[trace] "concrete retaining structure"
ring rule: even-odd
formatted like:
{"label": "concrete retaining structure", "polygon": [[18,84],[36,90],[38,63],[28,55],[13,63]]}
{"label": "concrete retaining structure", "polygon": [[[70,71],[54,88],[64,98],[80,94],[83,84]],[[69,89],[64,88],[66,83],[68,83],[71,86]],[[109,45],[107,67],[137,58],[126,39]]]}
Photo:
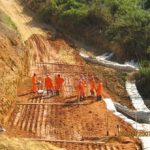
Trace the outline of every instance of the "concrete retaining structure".
{"label": "concrete retaining structure", "polygon": [[150,150],[150,137],[140,137],[140,139],[142,142],[143,150]]}
{"label": "concrete retaining structure", "polygon": [[105,98],[104,100],[106,104],[108,110],[112,111],[114,115],[115,115],[122,119],[126,122],[130,124],[133,128],[137,130],[150,131],[150,124],[140,123],[137,122],[131,119],[130,119],[125,115],[117,111],[117,110],[113,102],[110,98]]}
{"label": "concrete retaining structure", "polygon": [[139,69],[131,65],[122,64],[116,63],[118,62],[114,62],[107,60],[97,60],[95,57],[95,59],[91,57],[90,58],[87,54],[81,53],[80,54],[80,55],[84,60],[92,63],[101,65],[106,67],[110,67],[111,68],[120,70],[129,71],[129,72],[132,71],[130,72],[134,71],[138,71]]}
{"label": "concrete retaining structure", "polygon": [[[141,130],[145,132],[148,132],[149,134],[150,130],[150,124],[142,124],[141,122],[141,124],[135,121],[128,118],[124,115],[121,113],[116,110],[118,109],[116,109],[114,104],[110,98],[105,98],[104,100],[106,104],[108,110],[112,111],[114,115],[115,115],[122,119],[126,122],[130,124],[133,128],[137,130]],[[140,136],[139,139],[141,140],[143,148],[143,150],[150,150],[150,144],[149,140],[150,142],[150,137],[146,136],[147,137],[143,136]]]}
{"label": "concrete retaining structure", "polygon": [[[126,81],[126,89],[129,96],[132,102],[132,104],[135,108],[137,111],[141,111],[149,114],[150,111],[145,104],[144,101],[138,91],[136,86],[135,81]],[[143,146],[143,149],[146,150],[150,150],[150,137],[149,137],[150,135],[149,135],[145,137],[139,137],[142,142]],[[150,124],[146,126],[148,127],[150,132]],[[141,117],[145,118],[148,117],[144,115]]]}
{"label": "concrete retaining structure", "polygon": [[135,81],[126,81],[126,89],[129,96],[131,100],[132,104],[137,111],[150,112],[150,111],[145,104],[144,101],[138,91],[136,86]]}
{"label": "concrete retaining structure", "polygon": [[114,103],[115,106],[117,110],[118,111],[124,114],[129,117],[138,122],[143,123],[149,124],[150,122],[150,112],[140,111],[134,111],[129,109],[125,106],[122,106],[122,105],[118,103]]}
{"label": "concrete retaining structure", "polygon": [[[112,111],[114,115],[118,116],[126,122],[130,124],[131,126],[137,130],[142,130],[149,133],[150,131],[150,124],[145,124],[134,121],[135,120],[137,120],[139,119],[134,117],[137,115],[136,112],[129,112],[128,110],[124,109],[123,110],[119,105],[116,109],[114,104],[110,98],[105,98],[104,100],[106,104],[108,110]],[[145,122],[149,122],[149,115],[150,111],[144,103],[143,99],[142,98],[138,92],[134,81],[132,82],[127,81],[126,84],[126,89],[130,98],[132,102],[132,104],[138,112],[138,117],[143,119],[142,120]],[[80,56],[85,60],[92,63],[97,64],[115,69],[132,72],[133,71],[137,71],[140,70],[136,67],[129,65],[125,65],[113,62],[106,60],[97,60],[92,58],[85,54],[85,55],[80,53]],[[143,150],[150,150],[150,137],[146,137],[148,136],[144,137],[139,137],[139,138],[142,142],[143,146]],[[133,121],[132,119],[126,118],[128,117],[119,112],[118,113],[119,109],[123,111],[124,110],[124,113],[134,119]],[[118,108],[118,112],[117,110]]]}

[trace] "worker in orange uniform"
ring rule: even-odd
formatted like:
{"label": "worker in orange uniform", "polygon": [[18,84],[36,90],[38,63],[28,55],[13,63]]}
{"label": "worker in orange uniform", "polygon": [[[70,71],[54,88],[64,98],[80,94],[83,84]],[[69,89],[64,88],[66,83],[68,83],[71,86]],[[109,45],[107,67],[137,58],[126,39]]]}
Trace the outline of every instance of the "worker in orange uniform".
{"label": "worker in orange uniform", "polygon": [[35,72],[32,77],[32,92],[36,93],[38,89],[37,86],[37,78]]}
{"label": "worker in orange uniform", "polygon": [[56,91],[56,95],[60,95],[60,91],[61,91],[63,86],[64,80],[60,75],[59,73],[55,78],[55,85]]}
{"label": "worker in orange uniform", "polygon": [[97,97],[97,101],[100,101],[102,98],[102,91],[103,85],[102,81],[98,79],[97,84],[96,91]]}
{"label": "worker in orange uniform", "polygon": [[94,96],[95,95],[96,83],[94,78],[93,76],[90,82],[90,90],[91,96]]}
{"label": "worker in orange uniform", "polygon": [[83,87],[83,100],[85,100],[87,95],[86,91],[87,87],[87,82],[84,76],[82,75],[81,74],[80,79],[79,83],[81,80]]}
{"label": "worker in orange uniform", "polygon": [[77,88],[78,92],[78,94],[80,101],[85,100],[85,86],[82,80],[80,80]]}
{"label": "worker in orange uniform", "polygon": [[47,91],[47,94],[51,93],[53,96],[53,87],[52,80],[47,73],[45,80],[45,87]]}

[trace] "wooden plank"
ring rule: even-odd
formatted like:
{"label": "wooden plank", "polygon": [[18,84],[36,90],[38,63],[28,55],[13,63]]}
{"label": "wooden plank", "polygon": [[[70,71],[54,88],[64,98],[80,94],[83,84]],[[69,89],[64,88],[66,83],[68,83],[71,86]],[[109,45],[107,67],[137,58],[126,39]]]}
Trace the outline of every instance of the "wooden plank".
{"label": "wooden plank", "polygon": [[68,143],[74,143],[77,144],[75,143],[82,144],[103,144],[101,145],[105,144],[105,142],[97,141],[82,141],[68,140],[56,140],[42,139],[30,139],[33,141],[37,141],[50,142],[54,142],[58,143],[56,142],[65,143],[63,142]]}
{"label": "wooden plank", "polygon": [[42,62],[41,63],[37,63],[34,65],[41,65],[39,66],[44,65],[58,65],[63,66],[61,65],[66,66],[73,66],[84,67],[84,65],[82,65],[70,64],[56,63]]}
{"label": "wooden plank", "polygon": [[16,105],[60,105],[65,106],[78,105],[87,105],[90,103],[19,103]]}

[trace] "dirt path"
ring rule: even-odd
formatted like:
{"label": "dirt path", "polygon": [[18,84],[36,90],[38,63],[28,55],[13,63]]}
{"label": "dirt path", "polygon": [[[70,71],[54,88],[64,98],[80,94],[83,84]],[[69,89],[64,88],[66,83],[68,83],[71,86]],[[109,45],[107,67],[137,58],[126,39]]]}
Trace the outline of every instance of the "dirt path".
{"label": "dirt path", "polygon": [[[132,128],[127,124],[120,119],[116,117],[110,112],[106,110],[104,102],[93,102],[96,100],[88,99],[82,103],[85,105],[68,104],[60,105],[58,102],[54,104],[53,102],[57,102],[55,98],[45,99],[36,98],[32,99],[28,99],[25,104],[17,104],[16,108],[9,121],[9,126],[7,130],[6,134],[11,135],[9,136],[16,134],[16,136],[25,137],[44,140],[49,140],[53,144],[62,147],[66,148],[68,150],[80,149],[89,150],[103,149],[104,150],[121,150],[131,148],[129,149],[137,150],[138,146],[134,143],[138,142],[134,139],[127,139],[128,143],[126,143],[126,138],[122,142],[116,138],[111,142],[109,141],[109,137],[107,137],[107,127],[109,131],[109,136],[113,136],[117,135],[117,125],[120,125],[122,131],[127,131],[130,133],[134,132]],[[94,142],[105,142],[102,144],[94,143]],[[111,146],[106,145],[107,141]],[[85,144],[86,140],[90,143]],[[112,119],[107,120],[107,117]],[[69,103],[71,99],[68,99]],[[70,141],[71,143],[66,143]],[[104,141],[101,139],[105,139]]]}
{"label": "dirt path", "polygon": [[[32,19],[32,17],[28,15],[24,12],[24,10],[23,6],[19,5],[16,1],[17,0],[0,0],[0,7],[7,15],[11,17],[12,20],[16,25],[22,37],[23,41],[25,41],[33,34],[38,34],[45,35],[46,33],[47,32],[43,30],[41,25],[40,25]],[[29,13],[30,15],[30,12]]]}

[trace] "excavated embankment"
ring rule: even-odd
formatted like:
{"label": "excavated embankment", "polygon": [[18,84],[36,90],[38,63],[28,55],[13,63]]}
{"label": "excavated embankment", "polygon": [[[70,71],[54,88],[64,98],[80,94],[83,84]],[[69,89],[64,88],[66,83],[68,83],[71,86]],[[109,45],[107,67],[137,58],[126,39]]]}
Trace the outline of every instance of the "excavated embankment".
{"label": "excavated embankment", "polygon": [[[43,63],[47,62],[60,63],[76,65],[83,65],[84,63],[81,59],[77,53],[74,48],[70,47],[62,38],[57,38],[54,40],[48,38],[41,35],[33,34],[25,43],[25,48],[20,44],[18,44],[22,42],[17,37],[17,33],[13,33],[12,38],[6,34],[2,35],[1,53],[1,57],[2,75],[2,82],[1,82],[3,93],[7,99],[3,105],[4,109],[6,105],[8,109],[4,111],[2,115],[6,117],[6,115],[10,108],[15,108],[13,112],[9,118],[7,124],[7,130],[6,134],[13,136],[15,135],[23,137],[30,137],[45,140],[48,138],[55,141],[48,141],[65,148],[69,150],[80,149],[90,150],[91,149],[102,149],[106,150],[113,149],[113,150],[130,149],[128,148],[135,150],[140,149],[140,142],[135,138],[129,138],[121,140],[117,138],[118,139],[113,139],[107,141],[112,145],[100,144],[94,143],[95,138],[99,139],[103,136],[107,135],[107,130],[106,130],[108,119],[107,117],[109,116],[109,121],[108,128],[110,131],[109,135],[113,136],[117,134],[117,127],[118,123],[122,125],[122,129],[131,132],[131,133],[135,131],[127,124],[120,119],[115,116],[110,112],[107,112],[104,102],[98,103],[91,99],[85,101],[90,103],[82,106],[74,105],[73,106],[55,105],[55,103],[59,102],[64,103],[63,99],[59,97],[53,100],[54,104],[47,104],[52,102],[50,98],[48,102],[40,98],[35,99],[30,97],[32,95],[16,97],[17,93],[16,92],[18,88],[18,94],[22,94],[21,92],[26,90],[30,91],[31,87],[30,85],[31,81],[30,77],[26,80],[24,79],[27,72],[30,75],[34,72],[38,73],[38,63]],[[60,71],[59,69],[64,72],[66,85],[70,86],[70,82],[74,82],[68,80],[69,76],[73,72],[73,68],[65,67],[67,68],[62,68],[61,66],[57,67],[52,71],[56,72],[52,75],[54,75]],[[16,107],[11,106],[17,99],[17,103]],[[25,80],[17,86],[21,78]],[[43,78],[45,72],[42,72],[41,78]],[[25,103],[31,103],[29,104],[19,104],[23,102],[23,99]],[[83,142],[88,140],[92,143],[85,143]],[[41,66],[44,71],[45,66],[41,64]],[[58,140],[68,140],[66,141],[56,141]],[[7,103],[10,101],[11,102],[8,106]],[[74,140],[78,140],[74,143],[72,143]],[[16,40],[12,39],[16,36]],[[76,76],[72,76],[73,80]],[[78,72],[82,74],[82,71]],[[8,29],[9,34],[11,33]],[[69,140],[71,143],[68,143]]]}
{"label": "excavated embankment", "polygon": [[[7,131],[6,134],[10,136],[16,135],[22,137],[39,138],[43,140],[49,139],[54,141],[49,141],[49,142],[59,146],[71,150],[83,148],[86,150],[91,149],[102,148],[107,150],[111,148],[120,150],[124,148],[133,147],[130,149],[136,150],[139,146],[139,141],[136,139],[123,139],[121,142],[120,139],[113,139],[113,143],[117,142],[116,145],[111,144],[106,145],[100,144],[84,143],[87,139],[94,143],[93,138],[99,139],[107,134],[107,117],[111,118],[108,123],[109,135],[113,136],[117,134],[117,126],[119,123],[122,127],[122,130],[128,130],[129,133],[135,132],[130,126],[116,117],[112,115],[112,113],[106,111],[105,105],[104,103],[98,104],[93,101],[89,100],[89,104],[81,106],[72,105],[72,106],[67,105],[65,106],[49,104],[50,103],[64,103],[63,99],[57,98],[54,97],[53,102],[51,99],[45,100],[39,98],[35,99],[31,98],[30,100],[30,94],[29,97],[23,96],[17,98],[19,103],[25,102],[26,103],[32,103],[30,104],[18,104],[15,108],[9,119],[6,127]],[[62,39],[56,39],[55,41],[49,40],[45,37],[38,35],[33,35],[25,42],[27,51],[26,60],[26,67],[30,66],[29,71],[33,70],[38,72],[37,68],[36,63],[41,62],[65,63],[76,64],[81,65],[83,63],[76,52],[74,52],[74,49],[67,45],[67,43]],[[73,72],[73,68],[66,67],[63,71],[61,66],[57,67],[55,64],[54,72],[58,72],[61,71],[66,72],[65,79],[69,78],[69,74]],[[23,87],[29,90],[30,86],[29,84],[30,80],[27,82],[19,85],[18,94],[21,94]],[[20,61],[20,70],[23,69],[20,57],[14,58],[19,63]],[[81,141],[81,143],[67,143],[67,141]],[[70,86],[70,82],[73,82],[73,80],[70,81],[64,80],[68,82],[64,84]],[[67,62],[66,55],[71,61]],[[123,143],[127,140],[130,143],[128,144]],[[107,139],[109,144],[112,142]],[[44,68],[44,65],[40,67]],[[111,124],[112,121],[115,124]],[[82,139],[83,141],[84,144],[82,144]],[[80,69],[80,74],[82,71]],[[66,142],[62,140],[66,140]],[[28,84],[28,86],[25,85]]]}
{"label": "excavated embankment", "polygon": [[[13,30],[8,28],[2,23],[0,23],[0,47],[0,106],[1,104],[0,111],[0,120],[5,122],[7,114],[9,114],[13,104],[15,103],[17,94],[16,92],[17,86],[18,83],[24,74],[26,74],[26,68],[24,62],[25,51],[23,46],[21,43],[19,36],[16,31]],[[5,115],[5,120],[4,118]]]}

